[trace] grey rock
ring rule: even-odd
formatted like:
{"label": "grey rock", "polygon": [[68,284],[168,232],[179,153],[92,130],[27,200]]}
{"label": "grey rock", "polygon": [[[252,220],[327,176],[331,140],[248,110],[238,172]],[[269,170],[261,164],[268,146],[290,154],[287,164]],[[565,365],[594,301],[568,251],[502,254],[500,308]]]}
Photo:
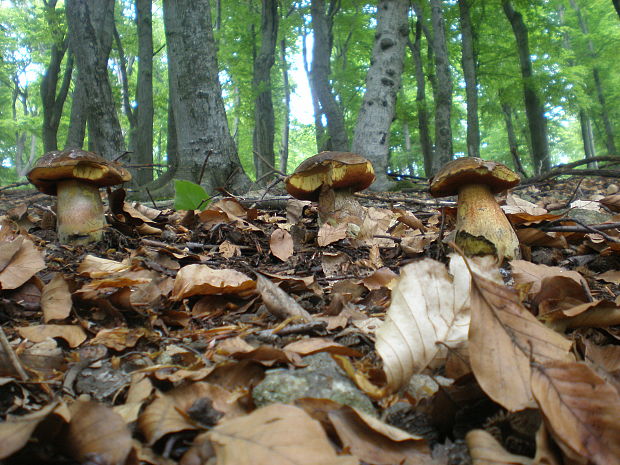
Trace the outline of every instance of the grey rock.
{"label": "grey rock", "polygon": [[587,225],[596,224],[600,224],[611,219],[612,215],[593,210],[587,209],[572,209],[567,212],[567,217],[571,218],[576,219]]}

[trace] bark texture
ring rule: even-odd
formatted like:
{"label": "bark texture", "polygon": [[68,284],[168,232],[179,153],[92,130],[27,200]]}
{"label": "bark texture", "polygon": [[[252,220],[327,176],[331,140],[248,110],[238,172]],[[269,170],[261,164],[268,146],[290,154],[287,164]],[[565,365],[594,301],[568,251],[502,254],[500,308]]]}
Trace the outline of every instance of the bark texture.
{"label": "bark texture", "polygon": [[386,190],[391,183],[386,174],[389,154],[390,128],[395,112],[397,94],[400,88],[404,61],[404,53],[408,35],[407,15],[410,3],[406,0],[380,0],[377,7],[377,24],[371,62],[366,79],[366,90],[355,128],[352,151],[361,154],[371,161],[375,170],[376,180],[370,189],[377,190]]}
{"label": "bark texture", "polygon": [[477,60],[475,48],[475,36],[472,24],[470,12],[470,6],[471,0],[458,0],[459,7],[462,51],[462,66],[466,88],[467,116],[467,155],[473,157],[480,157],[480,135],[478,113],[478,91],[477,68]]}
{"label": "bark texture", "polygon": [[442,8],[443,0],[431,0],[431,5],[433,29],[433,47],[435,58],[435,68],[437,83],[435,102],[435,151],[433,161],[433,174],[442,166],[453,158],[452,134],[451,125],[452,85],[445,32],[445,25]]}
{"label": "bark texture", "polygon": [[319,146],[319,151],[325,150],[346,151],[350,148],[345,126],[343,113],[335,97],[329,80],[331,70],[330,61],[333,42],[333,19],[339,8],[340,0],[330,0],[328,8],[324,0],[312,0],[311,5],[311,12],[314,41],[312,55],[312,61],[310,73],[310,87],[320,106],[319,118],[325,117],[328,136]]}
{"label": "bark texture", "polygon": [[535,173],[547,172],[551,168],[547,131],[547,121],[544,115],[544,106],[537,92],[533,77],[533,71],[529,46],[528,30],[523,20],[522,14],[514,9],[509,0],[502,0],[502,5],[506,16],[510,23],[515,36],[521,69],[525,106],[531,143],[532,157]]}
{"label": "bark texture", "polygon": [[[170,81],[170,93],[176,129],[179,164],[176,174],[178,178],[201,183],[209,193],[220,187],[228,188],[239,192],[249,189],[250,182],[241,166],[234,142],[229,132],[218,74],[217,52],[213,32],[209,0],[165,0],[164,5],[164,23],[168,49]],[[206,163],[203,179],[199,179],[204,163]]]}
{"label": "bark texture", "polygon": [[[75,76],[74,79],[74,89],[72,93],[72,101],[69,124],[66,141],[65,142],[65,148],[83,148],[87,121],[87,105],[86,98],[84,94],[84,85],[82,81]],[[73,54],[70,50],[70,56]]]}
{"label": "bark texture", "polygon": [[288,69],[286,40],[283,38],[280,42],[280,57],[282,69],[283,84],[284,102],[285,106],[284,113],[284,120],[282,126],[281,145],[279,161],[279,165],[281,173],[287,173],[287,169],[289,149],[290,120],[291,94]]}
{"label": "bark texture", "polygon": [[124,152],[125,144],[113,99],[109,80],[107,63],[113,38],[115,0],[66,0],[65,5],[68,26],[70,46],[75,55],[78,72],[78,78],[83,84],[83,97],[85,97],[92,144],[96,152],[109,159],[115,158]]}
{"label": "bark texture", "polygon": [[620,0],[612,0],[612,2],[617,13],[619,18],[620,18]]}
{"label": "bark texture", "polygon": [[274,140],[275,132],[275,122],[271,84],[271,70],[275,62],[275,52],[278,30],[278,7],[277,0],[262,0],[261,17],[261,45],[254,58],[253,81],[253,86],[255,98],[253,143],[254,163],[257,181],[263,184],[269,180],[269,173],[273,174],[275,166]]}
{"label": "bark texture", "polygon": [[[136,112],[136,140],[135,153],[132,159],[139,164],[148,165],[153,163],[153,121],[154,117],[153,94],[153,47],[152,24],[152,0],[136,0],[136,15],[138,39],[138,80],[136,94],[137,107]],[[144,185],[153,180],[153,169],[138,169],[136,177],[136,184]]]}

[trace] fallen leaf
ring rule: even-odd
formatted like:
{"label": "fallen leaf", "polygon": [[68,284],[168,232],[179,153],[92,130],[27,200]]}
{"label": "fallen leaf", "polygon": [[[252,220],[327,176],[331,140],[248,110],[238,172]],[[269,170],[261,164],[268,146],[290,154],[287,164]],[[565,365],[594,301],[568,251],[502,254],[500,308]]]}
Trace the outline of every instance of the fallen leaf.
{"label": "fallen leaf", "polygon": [[505,450],[501,445],[489,432],[479,429],[475,429],[468,432],[465,439],[474,465],[533,465],[534,461],[529,457],[512,454]]}
{"label": "fallen leaf", "polygon": [[129,263],[123,262],[119,262],[112,260],[101,258],[91,255],[86,255],[78,267],[77,270],[80,275],[92,278],[100,278],[116,273],[129,270],[130,266]]}
{"label": "fallen leaf", "polygon": [[44,407],[38,411],[16,417],[9,416],[6,420],[0,423],[0,459],[5,459],[21,449],[27,443],[38,424],[43,420],[54,410],[58,404],[56,401]]}
{"label": "fallen leaf", "polygon": [[215,269],[211,268],[206,265],[196,264],[190,264],[180,269],[175,279],[171,297],[172,300],[179,300],[196,295],[203,295],[233,293],[237,294],[254,289],[256,283],[244,274],[235,270],[229,269]]}
{"label": "fallen leaf", "polygon": [[7,239],[0,241],[0,272],[2,272],[9,264],[22,245],[24,238],[25,237],[20,235],[15,238],[11,240],[7,240]]}
{"label": "fallen leaf", "polygon": [[[596,276],[594,277],[597,279],[616,284],[620,284],[620,271],[618,270],[610,270]],[[617,196],[620,197],[620,194]]]}
{"label": "fallen leaf", "polygon": [[297,353],[304,356],[320,352],[325,352],[354,357],[359,357],[363,356],[360,352],[352,348],[344,346],[327,338],[319,338],[315,337],[313,338],[301,339],[286,345],[283,350],[285,350]]}
{"label": "fallen leaf", "polygon": [[[21,236],[9,242],[15,241],[19,244],[19,248],[15,251],[17,244],[5,246],[9,249],[4,252],[11,256],[10,260],[0,272],[0,288],[5,290],[18,288],[46,266],[42,252],[37,249],[31,240],[23,238]],[[3,241],[4,245],[7,242]]]}
{"label": "fallen leaf", "polygon": [[548,277],[563,276],[571,278],[580,285],[587,287],[587,283],[583,277],[577,271],[571,271],[561,267],[554,267],[540,264],[536,264],[523,260],[511,260],[510,264],[512,271],[513,278],[517,284],[531,284],[529,295],[536,295],[541,289],[543,279]]}
{"label": "fallen leaf", "polygon": [[320,227],[317,234],[317,242],[320,247],[324,247],[330,244],[346,238],[347,234],[347,223],[340,223],[336,226],[332,226],[328,223],[323,223]]}
{"label": "fallen leaf", "polygon": [[94,338],[90,342],[91,345],[97,344],[101,344],[108,348],[120,351],[130,347],[134,347],[140,338],[144,336],[147,332],[145,328],[134,328],[120,327],[118,328],[104,329],[100,330]]}
{"label": "fallen leaf", "polygon": [[266,308],[275,316],[281,319],[292,318],[298,318],[303,321],[312,321],[312,316],[285,291],[265,277],[260,274],[257,274],[256,288],[261,297]]}
{"label": "fallen leaf", "polygon": [[293,255],[294,247],[292,235],[285,230],[277,228],[272,234],[269,242],[271,253],[276,257],[285,262]]}
{"label": "fallen leaf", "polygon": [[41,307],[43,312],[44,322],[47,323],[53,320],[63,320],[69,316],[72,308],[72,299],[68,284],[61,273],[56,273],[50,282],[43,287],[41,299]]}
{"label": "fallen leaf", "polygon": [[59,337],[63,339],[73,348],[78,346],[86,340],[86,334],[80,326],[74,325],[59,325],[49,324],[47,325],[37,325],[25,327],[18,327],[16,329],[21,336],[35,343],[44,341],[48,338],[54,338]]}

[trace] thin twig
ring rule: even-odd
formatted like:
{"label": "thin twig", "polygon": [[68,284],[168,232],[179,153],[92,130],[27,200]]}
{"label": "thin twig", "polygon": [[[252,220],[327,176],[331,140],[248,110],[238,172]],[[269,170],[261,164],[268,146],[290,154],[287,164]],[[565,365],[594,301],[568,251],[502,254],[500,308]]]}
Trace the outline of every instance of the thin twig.
{"label": "thin twig", "polygon": [[18,358],[9,342],[7,337],[2,327],[0,325],[0,346],[2,346],[3,350],[9,359],[13,367],[19,376],[22,381],[28,381],[28,376],[21,364]]}

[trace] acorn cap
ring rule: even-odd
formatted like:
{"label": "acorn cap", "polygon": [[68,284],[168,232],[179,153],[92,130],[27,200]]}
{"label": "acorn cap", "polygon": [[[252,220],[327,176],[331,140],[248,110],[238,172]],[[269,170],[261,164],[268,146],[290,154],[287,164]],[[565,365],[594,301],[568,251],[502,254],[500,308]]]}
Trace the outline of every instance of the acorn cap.
{"label": "acorn cap", "polygon": [[287,177],[285,181],[287,191],[292,196],[301,200],[318,200],[323,184],[333,189],[348,189],[352,191],[361,191],[370,186],[375,179],[374,169],[370,161],[360,155],[348,152],[325,151],[307,159],[298,166],[293,174]]}
{"label": "acorn cap", "polygon": [[131,180],[131,174],[117,162],[108,160],[97,154],[79,149],[72,149],[68,150],[48,152],[39,159],[32,170],[27,175],[28,180],[40,191],[49,195],[56,195],[56,186],[59,181],[75,179],[102,187],[119,184]]}
{"label": "acorn cap", "polygon": [[505,165],[499,162],[483,160],[475,157],[462,157],[451,161],[444,165],[435,176],[431,179],[430,192],[433,197],[441,197],[457,195],[460,188],[465,185],[476,184],[482,184],[487,185],[494,194],[511,188],[519,184],[520,180],[519,176]]}

